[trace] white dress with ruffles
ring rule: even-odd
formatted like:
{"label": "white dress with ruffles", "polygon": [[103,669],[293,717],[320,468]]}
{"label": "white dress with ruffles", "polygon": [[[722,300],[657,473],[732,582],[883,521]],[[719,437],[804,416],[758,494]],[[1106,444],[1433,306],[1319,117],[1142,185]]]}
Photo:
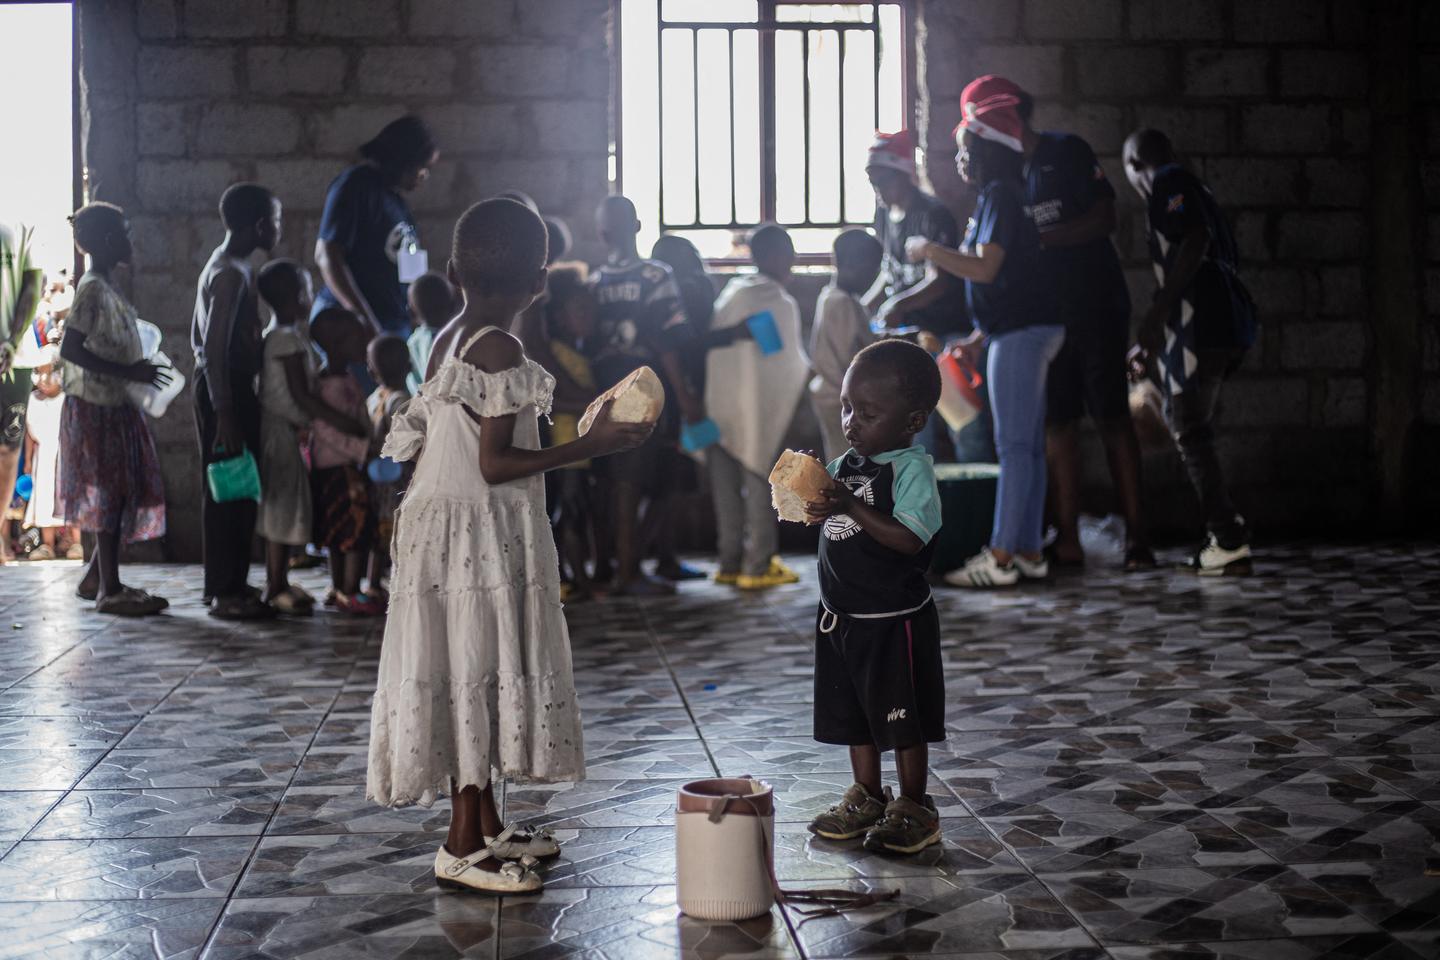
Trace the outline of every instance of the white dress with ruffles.
{"label": "white dress with ruffles", "polygon": [[530,450],[539,448],[538,416],[549,413],[555,379],[533,361],[493,375],[458,359],[489,327],[468,340],[394,417],[382,454],[400,461],[417,459],[414,475],[397,513],[390,600],[373,706],[366,795],[383,806],[429,805],[456,785],[482,785],[497,779],[525,782],[575,781],[585,777],[581,724],[572,671],[569,636],[559,597],[559,563],[545,508],[542,475],[490,486],[478,471],[480,426],[465,410],[491,418],[516,414],[513,445]]}

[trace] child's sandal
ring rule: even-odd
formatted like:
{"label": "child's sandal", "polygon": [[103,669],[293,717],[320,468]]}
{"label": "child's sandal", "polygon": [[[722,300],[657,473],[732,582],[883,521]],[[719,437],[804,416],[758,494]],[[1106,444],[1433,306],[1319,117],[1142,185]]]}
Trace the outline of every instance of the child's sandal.
{"label": "child's sandal", "polygon": [[543,887],[542,879],[531,868],[534,859],[504,862],[498,871],[488,871],[476,865],[490,858],[498,858],[491,847],[487,846],[466,857],[455,857],[442,845],[436,854],[434,870],[437,885],[446,888],[496,895],[526,894],[539,892]]}

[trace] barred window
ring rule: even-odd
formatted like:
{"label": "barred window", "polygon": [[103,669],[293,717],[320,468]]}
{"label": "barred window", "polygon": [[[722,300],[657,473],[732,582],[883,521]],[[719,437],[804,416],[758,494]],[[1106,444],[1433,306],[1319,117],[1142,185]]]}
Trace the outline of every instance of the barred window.
{"label": "barred window", "polygon": [[612,180],[636,203],[642,223],[642,246],[664,231],[686,235],[708,259],[731,257],[748,229],[769,219],[788,227],[801,254],[827,254],[836,231],[872,222],[875,199],[864,170],[866,154],[876,130],[892,131],[911,125],[913,99],[906,40],[908,25],[902,2],[822,3],[794,0],[621,0],[619,92]]}

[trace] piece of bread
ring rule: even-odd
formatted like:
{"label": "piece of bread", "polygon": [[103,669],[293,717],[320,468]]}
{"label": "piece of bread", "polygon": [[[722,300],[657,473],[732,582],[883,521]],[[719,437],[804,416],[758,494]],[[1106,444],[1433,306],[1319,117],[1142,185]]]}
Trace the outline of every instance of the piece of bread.
{"label": "piece of bread", "polygon": [[822,493],[830,487],[832,482],[824,465],[815,457],[787,449],[780,456],[769,477],[772,490],[772,504],[781,520],[803,523],[807,522],[806,503],[820,502]]}
{"label": "piece of bread", "polygon": [[587,433],[606,402],[613,397],[615,401],[610,412],[611,419],[617,422],[630,423],[655,423],[659,418],[664,406],[664,389],[658,377],[649,366],[641,366],[589,404],[578,424],[578,433],[583,436]]}

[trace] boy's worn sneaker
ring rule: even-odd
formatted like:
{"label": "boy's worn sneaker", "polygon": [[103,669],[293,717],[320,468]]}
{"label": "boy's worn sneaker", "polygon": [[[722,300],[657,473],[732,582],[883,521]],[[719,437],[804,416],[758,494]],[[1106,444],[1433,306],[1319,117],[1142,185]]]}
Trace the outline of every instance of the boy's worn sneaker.
{"label": "boy's worn sneaker", "polygon": [[808,828],[812,834],[829,840],[847,840],[861,835],[881,821],[892,798],[891,788],[885,787],[881,797],[874,797],[862,784],[854,783],[846,792],[840,802],[814,818]]}
{"label": "boy's worn sneaker", "polygon": [[1001,565],[987,546],[968,560],[963,566],[944,575],[944,581],[951,586],[971,588],[985,588],[1014,585],[1020,581],[1020,572],[1013,563]]}
{"label": "boy's worn sneaker", "polygon": [[1205,545],[1190,561],[1190,568],[1199,575],[1212,577],[1227,576],[1247,576],[1253,573],[1252,557],[1249,545],[1242,543],[1231,550],[1221,546],[1217,538],[1212,534]]}
{"label": "boy's worn sneaker", "polygon": [[902,796],[888,803],[882,819],[866,833],[864,847],[870,851],[913,854],[941,841],[940,817],[932,799],[927,794],[922,805]]}
{"label": "boy's worn sneaker", "polygon": [[739,574],[734,584],[742,590],[760,589],[800,582],[800,578],[798,573],[783,563],[778,556],[771,558],[769,566],[764,574],[756,575]]}
{"label": "boy's worn sneaker", "polygon": [[1023,579],[1046,579],[1050,573],[1048,559],[1042,554],[1038,560],[1032,561],[1017,553],[1013,558],[1013,564]]}

